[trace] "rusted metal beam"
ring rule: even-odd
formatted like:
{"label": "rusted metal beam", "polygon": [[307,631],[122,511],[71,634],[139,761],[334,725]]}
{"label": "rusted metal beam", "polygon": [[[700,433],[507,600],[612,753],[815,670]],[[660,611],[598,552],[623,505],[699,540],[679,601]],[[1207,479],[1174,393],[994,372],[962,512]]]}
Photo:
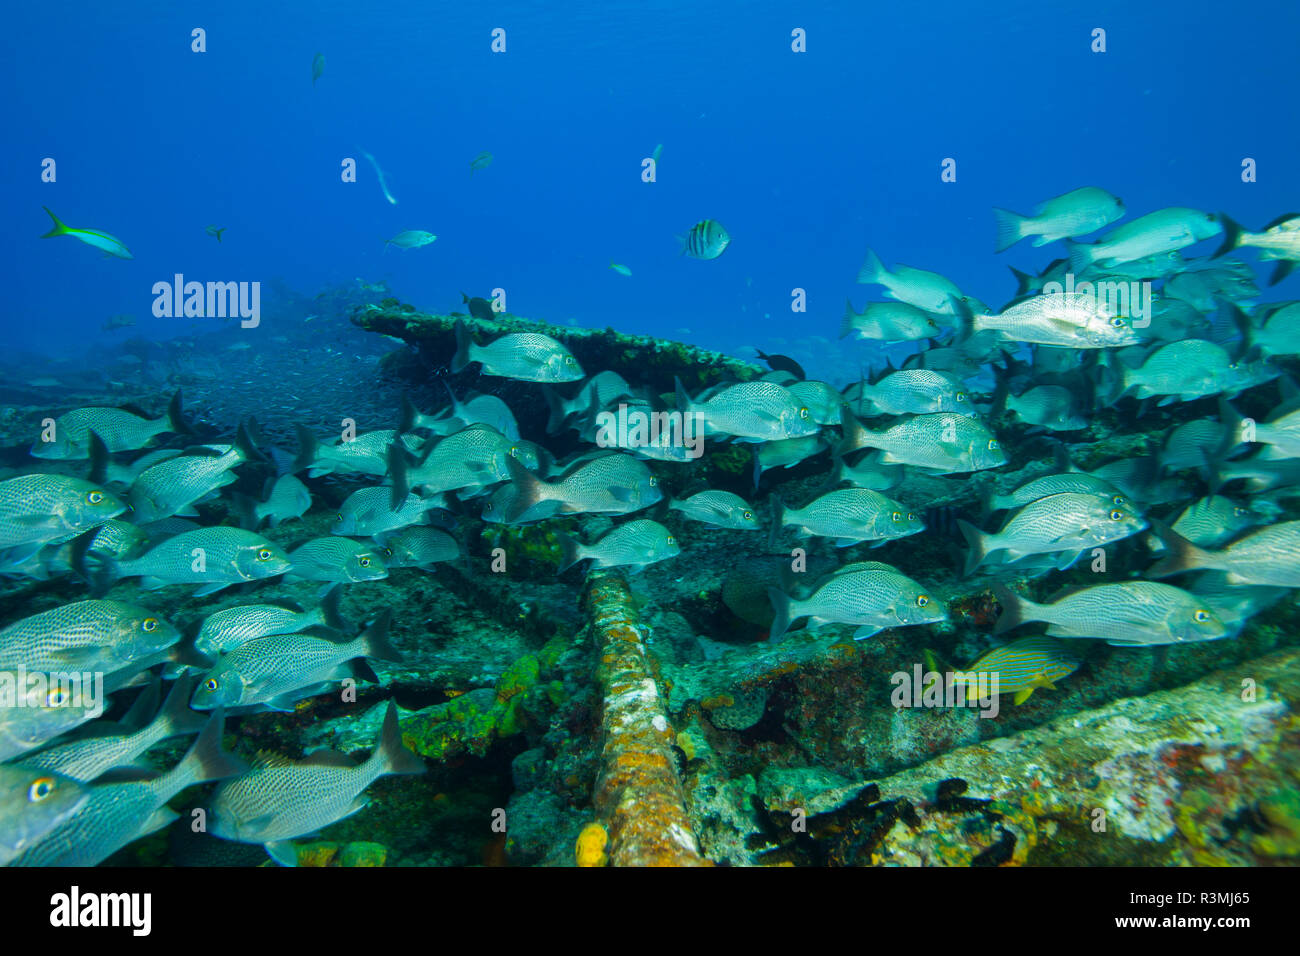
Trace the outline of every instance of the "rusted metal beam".
{"label": "rusted metal beam", "polygon": [[687,813],[684,794],[671,749],[675,736],[645,653],[643,629],[622,576],[598,571],[589,578],[586,594],[586,607],[597,642],[599,658],[597,676],[603,693],[601,770],[596,783],[595,806],[609,835],[609,863],[615,866],[709,866],[702,856]]}

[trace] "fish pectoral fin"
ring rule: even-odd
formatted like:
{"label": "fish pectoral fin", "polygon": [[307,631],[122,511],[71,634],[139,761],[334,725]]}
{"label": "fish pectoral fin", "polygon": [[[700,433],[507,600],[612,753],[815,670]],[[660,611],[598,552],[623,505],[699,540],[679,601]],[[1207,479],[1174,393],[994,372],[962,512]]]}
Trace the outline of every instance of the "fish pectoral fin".
{"label": "fish pectoral fin", "polygon": [[[193,592],[193,596],[198,597],[206,596],[217,592],[229,586],[229,582],[215,582],[203,586]],[[142,579],[142,587],[144,581],[149,579]]]}
{"label": "fish pectoral fin", "polygon": [[263,844],[268,856],[278,864],[285,867],[298,867],[298,855],[296,846],[291,841],[285,840]]}
{"label": "fish pectoral fin", "polygon": [[882,627],[870,625],[864,625],[854,630],[853,639],[856,641],[864,640],[874,636],[882,630]]}

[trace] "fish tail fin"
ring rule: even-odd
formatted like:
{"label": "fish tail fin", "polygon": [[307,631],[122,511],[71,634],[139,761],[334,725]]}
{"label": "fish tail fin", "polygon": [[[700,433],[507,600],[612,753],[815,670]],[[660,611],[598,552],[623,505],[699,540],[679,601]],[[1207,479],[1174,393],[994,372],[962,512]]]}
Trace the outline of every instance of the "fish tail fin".
{"label": "fish tail fin", "polygon": [[403,394],[397,433],[399,436],[413,430],[416,426],[421,414],[407,395]]}
{"label": "fish tail fin", "polygon": [[342,585],[336,584],[323,595],[317,611],[317,615],[324,626],[340,631],[347,632],[351,629],[347,622],[342,618],[340,606],[342,594]]}
{"label": "fish tail fin", "polygon": [[216,230],[215,236],[219,244],[222,240],[222,234],[226,229],[228,227],[223,227]]}
{"label": "fish tail fin", "polygon": [[44,211],[49,215],[53,222],[53,228],[47,233],[42,235],[41,238],[48,238],[63,235],[70,231],[48,207],[43,206]]}
{"label": "fish tail fin", "polygon": [[177,389],[170,401],[164,417],[169,430],[178,434],[191,435],[196,433],[185,417],[183,407],[183,399],[181,390]]}
{"label": "fish tail fin", "polygon": [[392,619],[392,609],[386,608],[358,639],[366,657],[389,661],[402,661],[402,655],[390,642],[388,636]]}
{"label": "fish tail fin", "polygon": [[985,524],[996,509],[996,492],[993,484],[989,482],[981,485],[978,492],[979,504],[980,524]]}
{"label": "fish tail fin", "polygon": [[692,410],[693,402],[686,390],[679,377],[674,376],[674,389],[678,410],[684,413]]}
{"label": "fish tail fin", "polygon": [[767,593],[774,612],[774,618],[769,630],[769,640],[777,641],[788,631],[791,621],[791,607],[794,600],[776,587],[767,587]]}
{"label": "fish tail fin", "polygon": [[454,329],[456,344],[456,351],[450,367],[453,373],[458,373],[473,361],[472,352],[474,344],[468,329],[463,320],[457,320]]}
{"label": "fish tail fin", "polygon": [[846,307],[840,323],[839,338],[846,338],[854,332],[853,320],[857,317],[857,313],[854,311],[851,300],[846,298]]}
{"label": "fish tail fin", "polygon": [[1042,607],[1016,593],[1000,583],[994,583],[991,587],[995,598],[1002,609],[994,628],[994,634],[1000,634],[1029,621],[1043,620],[1034,613]]}
{"label": "fish tail fin", "polygon": [[505,460],[510,477],[517,490],[515,495],[503,512],[503,518],[507,523],[516,521],[535,505],[547,499],[547,484],[536,475],[529,471],[513,456],[507,456]]}
{"label": "fish tail fin", "polygon": [[873,249],[868,248],[864,264],[859,271],[857,282],[861,284],[879,284],[881,279],[887,272],[883,264]]}
{"label": "fish tail fin", "polygon": [[369,761],[377,775],[394,774],[421,774],[427,771],[423,758],[406,747],[403,741],[396,704],[391,699],[386,710],[382,728]]}
{"label": "fish tail fin", "polygon": [[851,411],[847,405],[841,407],[840,412],[842,435],[842,439],[836,450],[841,457],[862,448],[873,447],[872,443],[874,436]]}
{"label": "fish tail fin", "polygon": [[391,511],[398,511],[411,491],[409,471],[411,463],[411,457],[400,441],[393,441],[388,445],[386,453],[387,472],[391,482],[390,507]]}
{"label": "fish tail fin", "polygon": [[1076,275],[1083,272],[1093,263],[1094,257],[1093,245],[1068,241],[1066,245],[1069,258],[1069,269]]}
{"label": "fish tail fin", "polygon": [[90,464],[89,480],[97,484],[107,483],[110,460],[106,445],[94,429],[88,431],[89,460]]}
{"label": "fish tail fin", "polygon": [[1277,284],[1285,278],[1296,267],[1296,262],[1292,260],[1280,260],[1277,263],[1268,281],[1268,285],[1272,286]]}
{"label": "fish tail fin", "polygon": [[318,439],[311,431],[301,424],[294,424],[299,444],[299,451],[290,468],[291,473],[297,472],[310,467],[314,464],[318,456],[320,447]]}
{"label": "fish tail fin", "polygon": [[198,738],[178,765],[166,774],[168,784],[158,783],[159,787],[174,794],[194,784],[234,777],[247,772],[249,768],[245,761],[221,748],[224,725],[224,708],[218,707],[211,714]]}
{"label": "fish tail fin", "polygon": [[1192,570],[1217,567],[1218,563],[1212,554],[1198,547],[1160,520],[1152,518],[1148,521],[1152,530],[1165,545],[1168,555],[1149,569],[1147,575],[1153,578],[1161,578]]}
{"label": "fish tail fin", "polygon": [[955,345],[962,343],[973,337],[976,331],[975,317],[969,305],[960,297],[948,295],[948,301],[958,325],[958,332],[954,341]]}
{"label": "fish tail fin", "polygon": [[271,464],[270,460],[259,448],[254,436],[259,432],[255,420],[250,417],[239,424],[233,444],[243,461]]}
{"label": "fish tail fin", "polygon": [[111,557],[104,555],[97,555],[93,567],[89,560],[90,550],[100,529],[96,527],[87,530],[76,537],[70,542],[70,564],[74,573],[87,583],[91,598],[101,598],[121,575],[117,568],[117,562]]}
{"label": "fish tail fin", "polygon": [[1020,298],[1028,294],[1031,290],[1033,281],[1035,277],[1030,274],[1010,266],[1008,267],[1017,281],[1017,289],[1014,298]]}
{"label": "fish tail fin", "polygon": [[1000,253],[1013,245],[1025,236],[1024,225],[1027,218],[1008,210],[994,207],[993,212],[996,224],[996,245],[995,252]]}
{"label": "fish tail fin", "polygon": [[990,536],[963,519],[957,518],[956,523],[970,549],[967,553],[962,576],[970,576],[988,555],[989,551],[988,545]]}
{"label": "fish tail fin", "polygon": [[175,681],[156,719],[161,722],[166,737],[201,732],[207,724],[207,715],[190,710],[189,703],[193,691],[194,677],[187,673]]}
{"label": "fish tail fin", "polygon": [[541,390],[548,409],[548,418],[546,429],[548,435],[555,435],[562,429],[567,416],[567,411],[561,398],[554,388],[547,385],[541,385]]}
{"label": "fish tail fin", "polygon": [[248,530],[256,530],[261,522],[261,517],[257,512],[258,502],[249,495],[239,492],[232,492],[230,502],[230,508],[239,522],[241,528]]}
{"label": "fish tail fin", "polygon": [[556,535],[560,548],[560,559],[557,569],[557,575],[585,558],[582,544],[574,536],[558,531]]}
{"label": "fish tail fin", "polygon": [[1244,231],[1240,224],[1224,213],[1220,213],[1218,217],[1224,232],[1224,240],[1210,258],[1218,258],[1231,252],[1238,247]]}

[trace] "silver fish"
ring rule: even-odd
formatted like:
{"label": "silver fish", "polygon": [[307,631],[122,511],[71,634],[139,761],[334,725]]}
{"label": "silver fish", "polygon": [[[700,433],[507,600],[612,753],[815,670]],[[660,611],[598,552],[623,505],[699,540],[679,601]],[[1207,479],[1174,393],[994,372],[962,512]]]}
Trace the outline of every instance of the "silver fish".
{"label": "silver fish", "polygon": [[334,587],[327,592],[318,606],[306,612],[269,604],[236,606],[213,613],[204,619],[195,640],[195,647],[202,654],[213,657],[229,652],[252,640],[269,635],[301,632],[319,626],[335,630],[344,630],[345,626],[339,615],[340,587]]}
{"label": "silver fish", "polygon": [[951,299],[962,299],[962,292],[954,283],[939,274],[906,266],[896,266],[892,273],[887,269],[873,250],[868,249],[865,263],[859,273],[857,281],[862,284],[879,284],[886,288],[890,297],[931,313],[953,315]]}
{"label": "silver fish", "polygon": [[392,492],[390,488],[378,486],[357,489],[343,502],[330,528],[331,535],[373,536],[424,522],[427,513],[433,510],[445,508],[447,502],[440,496],[425,498],[408,493],[396,510],[391,507]]}
{"label": "silver fish", "polygon": [[328,537],[308,540],[286,556],[292,570],[285,580],[304,580],[326,582],[351,583],[379,580],[388,577],[388,571],[377,549],[343,537]]}
{"label": "silver fish", "polygon": [[249,769],[244,762],[221,749],[223,719],[218,713],[213,715],[189,752],[173,769],[151,780],[142,782],[99,784],[89,789],[89,798],[78,811],[50,830],[34,845],[10,863],[14,866],[95,866],[129,843],[162,829],[179,817],[166,805],[188,787],[204,782],[236,776]]}
{"label": "silver fish", "polygon": [[154,589],[172,584],[195,583],[202,585],[194,594],[203,596],[217,592],[232,584],[265,579],[285,573],[290,567],[290,560],[279,547],[251,531],[222,526],[200,528],[167,538],[136,559],[109,562],[109,577],[114,580],[139,575],[141,588]]}
{"label": "silver fish", "polygon": [[1030,555],[1064,553],[1063,563],[1068,567],[1083,549],[1099,547],[1141,531],[1147,527],[1147,519],[1114,503],[1112,496],[1063,492],[1034,500],[1017,511],[996,534],[987,534],[959,518],[957,524],[971,549],[967,556],[964,572],[968,576],[996,552],[1005,551],[1004,563],[1010,563]]}
{"label": "silver fish", "polygon": [[1181,249],[1219,234],[1224,230],[1216,216],[1193,209],[1178,207],[1170,207],[1143,216],[1113,230],[1093,244],[1068,243],[1072,272],[1079,274],[1093,264],[1108,267]]}
{"label": "silver fish", "polygon": [[670,499],[668,503],[669,510],[677,511],[689,518],[722,528],[737,530],[759,530],[759,523],[751,506],[741,497],[730,492],[712,489],[699,492],[683,500]]}
{"label": "silver fish", "polygon": [[24,669],[39,672],[85,671],[111,673],[173,645],[180,639],[180,632],[167,621],[153,612],[139,606],[115,601],[89,600],[67,604],[21,619],[0,630],[0,670]]}
{"label": "silver fish", "polygon": [[55,419],[52,441],[40,440],[33,444],[30,453],[37,458],[63,460],[84,459],[90,456],[90,432],[97,434],[109,453],[143,448],[157,436],[169,432],[187,433],[191,431],[183,416],[180,391],[173,396],[167,413],[156,419],[148,419],[122,409],[107,407],[91,407],[76,409]]}
{"label": "silver fish", "polygon": [[89,798],[89,791],[80,782],[40,769],[18,764],[0,765],[0,866],[4,866],[35,844],[47,833],[80,809]]}
{"label": "silver fish", "polygon": [[1150,569],[1147,574],[1159,578],[1193,570],[1209,569],[1225,571],[1228,584],[1300,587],[1300,521],[1286,521],[1253,532],[1220,550],[1202,549],[1162,524],[1153,521],[1157,534],[1169,549],[1169,556]]}
{"label": "silver fish", "polygon": [[207,718],[191,711],[188,702],[192,689],[192,677],[186,676],[176,681],[161,710],[146,726],[132,733],[104,734],[53,745],[23,759],[27,766],[44,769],[84,783],[92,782],[115,767],[126,767],[157,744],[172,737],[198,733],[206,726]]}
{"label": "silver fish", "polygon": [[340,754],[321,750],[299,762],[263,755],[248,773],[219,787],[212,803],[213,834],[226,840],[264,844],[269,855],[283,865],[296,866],[297,854],[290,840],[312,834],[365,808],[367,801],[363,793],[377,778],[391,774],[413,774],[426,772],[423,760],[403,745],[395,704],[387,704],[383,725],[370,758],[358,765]]}
{"label": "silver fish", "polygon": [[858,625],[854,640],[866,639],[886,628],[940,622],[948,619],[943,603],[932,598],[921,585],[889,565],[876,562],[860,562],[846,567],[821,582],[807,599],[797,601],[775,588],[769,588],[769,596],[776,613],[770,632],[770,639],[776,641],[784,635],[793,621],[808,616],[813,627],[831,623]]}
{"label": "silver fish", "polygon": [[799,404],[787,388],[770,382],[758,381],[740,383],[725,388],[703,401],[692,400],[678,379],[676,383],[679,410],[685,415],[697,416],[695,420],[704,423],[711,433],[733,436],[744,441],[768,441],[814,434],[819,428],[807,406]]}
{"label": "silver fish", "polygon": [[905,369],[890,373],[873,384],[862,383],[859,387],[849,388],[848,395],[855,400],[857,414],[887,414],[894,415],[951,412],[971,416],[977,416],[964,385],[957,377],[942,372],[926,369]]}
{"label": "silver fish", "polygon": [[1002,252],[1027,236],[1035,236],[1033,246],[1038,247],[1057,240],[1076,237],[1098,230],[1121,218],[1125,213],[1125,207],[1120,199],[1097,187],[1083,187],[1058,196],[1039,204],[1033,216],[1022,216],[1004,209],[994,208],[997,230],[996,252]]}
{"label": "silver fish", "polygon": [[481,362],[484,373],[523,381],[555,383],[581,380],[585,374],[578,361],[565,346],[549,336],[539,333],[510,333],[485,346],[476,345],[463,321],[457,321],[455,328],[457,350],[451,364],[451,372],[458,372],[473,362]]}
{"label": "silver fish", "polygon": [[301,518],[311,507],[312,499],[310,491],[298,478],[291,474],[283,474],[266,490],[266,501],[259,502],[237,493],[232,496],[232,508],[241,518],[242,525],[248,530],[257,530],[263,521],[269,520],[272,527],[277,527],[285,521]]}
{"label": "silver fish", "polygon": [[567,535],[559,534],[561,553],[560,572],[578,562],[590,558],[596,568],[631,566],[635,574],[650,564],[677,556],[681,550],[675,538],[667,528],[650,519],[637,519],[617,526],[592,545],[585,545]]}
{"label": "silver fish", "polygon": [[1213,640],[1227,636],[1229,629],[1207,602],[1179,588],[1147,581],[1127,581],[1122,583],[1091,586],[1072,591],[1048,604],[1037,604],[1010,591],[999,583],[992,586],[1002,610],[994,632],[1000,633],[1030,621],[1046,621],[1049,625],[1047,633],[1053,637],[1099,639],[1116,646],[1156,645]]}
{"label": "silver fish", "polygon": [[1007,457],[993,433],[978,420],[967,416],[948,412],[917,415],[889,427],[881,432],[870,431],[845,410],[843,421],[844,440],[840,447],[841,455],[862,448],[876,448],[881,450],[878,460],[885,464],[905,464],[927,469],[936,474],[958,473],[999,467],[1007,463]]}
{"label": "silver fish", "polygon": [[865,541],[881,541],[907,536],[924,530],[924,523],[917,515],[884,494],[862,488],[852,488],[828,492],[802,508],[787,508],[778,497],[773,499],[774,526],[778,529],[788,526],[796,526],[800,535],[813,535],[837,538],[836,547],[845,547]]}
{"label": "silver fish", "polygon": [[434,563],[453,561],[460,556],[460,546],[450,534],[435,528],[416,526],[378,537],[381,547],[381,554],[388,569],[403,568],[415,568],[430,569]]}
{"label": "silver fish", "polygon": [[269,635],[248,642],[225,654],[201,680],[193,695],[191,706],[197,710],[208,710],[218,707],[247,707],[263,705],[272,710],[291,711],[298,700],[319,693],[336,681],[358,675],[349,663],[362,657],[400,662],[401,656],[388,641],[387,635],[392,611],[385,610],[369,629],[353,641],[339,642],[325,637],[302,633]]}
{"label": "silver fish", "polygon": [[46,544],[62,543],[125,512],[127,505],[117,497],[96,484],[78,478],[49,474],[32,474],[0,481],[0,551],[21,548],[26,553],[33,553]]}
{"label": "silver fish", "polygon": [[857,338],[881,341],[887,344],[901,342],[922,340],[938,336],[942,328],[934,315],[905,302],[888,302],[868,303],[861,312],[855,312],[849,299],[840,326],[840,339],[852,335]]}
{"label": "silver fish", "polygon": [[663,498],[658,479],[641,460],[623,454],[608,454],[576,466],[556,482],[546,482],[526,470],[520,462],[510,459],[507,463],[513,485],[513,492],[502,518],[508,522],[535,520],[557,514],[593,513],[608,514],[627,514],[654,504]]}

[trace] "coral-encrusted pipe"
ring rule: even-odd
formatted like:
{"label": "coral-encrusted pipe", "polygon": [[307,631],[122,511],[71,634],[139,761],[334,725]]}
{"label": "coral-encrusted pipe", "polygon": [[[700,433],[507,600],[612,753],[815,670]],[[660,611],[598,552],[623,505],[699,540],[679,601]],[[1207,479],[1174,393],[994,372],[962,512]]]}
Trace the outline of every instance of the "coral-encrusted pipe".
{"label": "coral-encrusted pipe", "polygon": [[609,863],[616,866],[706,866],[687,815],[684,796],[671,751],[674,735],[644,651],[644,633],[623,578],[599,571],[591,576],[586,595],[587,609],[596,637],[599,655],[598,677],[603,691],[602,724],[602,764],[593,801],[609,835]]}

